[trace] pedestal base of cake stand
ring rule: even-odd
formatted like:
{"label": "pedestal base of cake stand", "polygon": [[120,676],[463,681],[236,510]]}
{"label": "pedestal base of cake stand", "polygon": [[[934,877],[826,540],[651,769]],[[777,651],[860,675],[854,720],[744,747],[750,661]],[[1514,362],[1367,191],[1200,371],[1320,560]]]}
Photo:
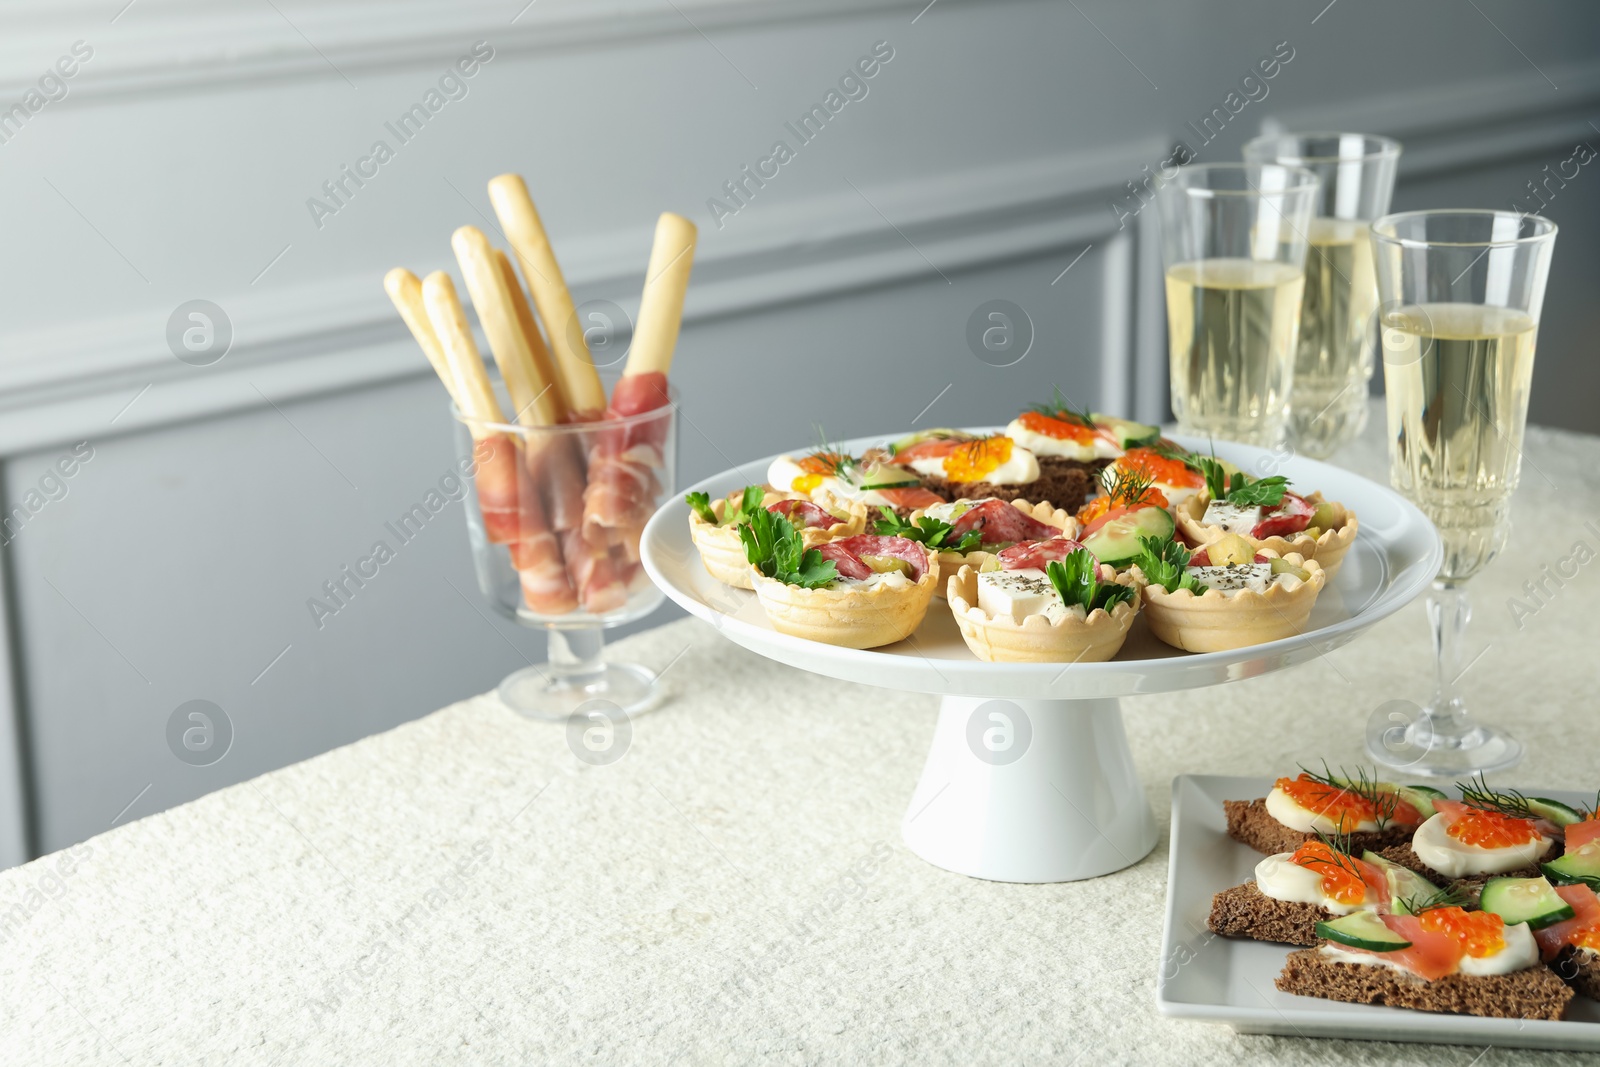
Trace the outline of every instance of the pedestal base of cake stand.
{"label": "pedestal base of cake stand", "polygon": [[922,859],[953,872],[988,880],[1025,883],[1049,883],[1094,878],[1133,865],[1149,853],[1157,841],[1157,826],[1132,760],[1117,699],[1029,700],[944,696],[929,756],[901,829],[906,844]]}

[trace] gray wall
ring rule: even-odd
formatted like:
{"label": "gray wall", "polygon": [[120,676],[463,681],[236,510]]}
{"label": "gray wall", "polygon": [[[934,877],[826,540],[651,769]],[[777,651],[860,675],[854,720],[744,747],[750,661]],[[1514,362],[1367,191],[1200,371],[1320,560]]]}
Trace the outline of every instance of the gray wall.
{"label": "gray wall", "polygon": [[[0,254],[0,449],[4,504],[16,506],[78,441],[94,452],[4,546],[0,729],[0,862],[11,862],[428,712],[543,654],[540,636],[488,619],[474,587],[461,518],[446,513],[319,631],[304,602],[424,492],[453,459],[441,391],[390,312],[378,282],[388,266],[453,269],[447,236],[460,223],[486,224],[485,179],[508,169],[526,174],[578,295],[634,306],[656,213],[674,208],[702,223],[702,241],[675,378],[684,395],[683,478],[811,439],[814,420],[841,437],[905,426],[943,391],[924,421],[1002,421],[1054,381],[1101,407],[1163,415],[1164,328],[1150,211],[1120,222],[1113,202],[1181,137],[1206,160],[1228,160],[1262,126],[1368,129],[1406,141],[1397,206],[1507,206],[1583,140],[1600,143],[1600,15],[1590,4],[1316,3],[1148,4],[847,0],[638,0],[625,10],[559,0],[447,3],[281,0],[274,6],[143,0],[133,6],[23,0],[0,17],[0,108],[8,107],[79,39],[94,56],[0,148],[0,195],[9,209]],[[1600,173],[1587,164],[1546,210],[1563,226],[1543,325],[1533,418],[1598,431],[1595,291],[1600,283]],[[895,57],[746,207],[717,226],[706,200],[756,159],[880,40]],[[495,56],[335,214],[315,223],[305,202],[376,139],[479,39]],[[234,325],[233,350],[211,367],[187,367],[168,352],[164,324],[178,304],[215,300]],[[1035,329],[1029,355],[1005,369],[980,363],[964,341],[968,316],[995,297],[1023,306]],[[236,730],[228,756],[203,769],[178,762],[164,738],[173,709],[194,698],[221,705]],[[1295,56],[1211,145],[1187,131],[1283,40]]]}

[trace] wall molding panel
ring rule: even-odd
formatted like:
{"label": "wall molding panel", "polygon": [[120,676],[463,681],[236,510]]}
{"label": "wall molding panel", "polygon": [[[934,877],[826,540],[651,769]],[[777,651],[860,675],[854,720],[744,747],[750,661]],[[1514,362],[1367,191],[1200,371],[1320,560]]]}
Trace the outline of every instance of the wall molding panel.
{"label": "wall molding panel", "polygon": [[[428,371],[374,278],[364,274],[310,287],[269,290],[222,301],[234,325],[235,343],[226,358],[211,367],[195,368],[177,362],[165,345],[165,308],[143,315],[68,323],[48,331],[0,336],[0,432],[0,456],[91,436],[121,433],[408,377]],[[1163,142],[1152,140],[1101,152],[1093,159],[1059,156],[864,189],[872,203],[898,221],[891,226],[850,190],[784,205],[699,260],[684,322],[756,314],[771,308],[984,267],[1103,239],[1118,232],[1108,204],[1115,181],[1160,153]],[[637,309],[638,234],[597,235],[564,248],[563,263],[573,289],[614,300],[632,315]],[[1130,282],[1116,281],[1118,293],[1131,294]]]}
{"label": "wall molding panel", "polygon": [[926,4],[908,0],[576,0],[401,0],[380,4],[375,0],[314,3],[307,0],[278,0],[277,4],[223,5],[192,0],[140,0],[110,23],[118,5],[31,1],[6,16],[12,22],[0,50],[0,100],[21,94],[49,62],[76,39],[86,40],[98,51],[74,82],[74,97],[97,100],[143,93],[190,91],[234,83],[329,78],[355,80],[361,72],[431,64],[455,55],[462,44],[484,39],[506,55],[616,47],[665,37],[782,23],[847,17],[900,8],[914,11]]}

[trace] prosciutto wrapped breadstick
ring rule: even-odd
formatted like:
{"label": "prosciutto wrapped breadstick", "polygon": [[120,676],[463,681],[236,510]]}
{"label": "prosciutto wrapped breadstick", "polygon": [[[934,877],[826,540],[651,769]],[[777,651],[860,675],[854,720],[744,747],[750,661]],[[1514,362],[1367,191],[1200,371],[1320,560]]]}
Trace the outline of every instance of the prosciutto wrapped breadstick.
{"label": "prosciutto wrapped breadstick", "polygon": [[455,394],[475,443],[476,485],[486,533],[491,541],[511,544],[528,608],[543,614],[566,614],[578,607],[578,597],[569,577],[555,533],[551,530],[512,435],[492,431],[486,424],[505,422],[451,279],[443,272],[432,272],[420,286],[425,313],[455,384]]}
{"label": "prosciutto wrapped breadstick", "polygon": [[[464,386],[429,316],[425,304],[422,284],[412,272],[396,267],[385,276],[385,289],[461,412],[471,418],[480,417],[499,422],[499,407],[485,377],[481,384],[469,377]],[[517,473],[513,449],[502,448],[495,439],[499,437],[472,426],[475,445],[483,454],[478,461],[477,486],[488,539],[494,543],[508,543],[517,539],[518,525]]]}
{"label": "prosciutto wrapped breadstick", "polygon": [[526,426],[544,426],[559,422],[563,413],[560,394],[556,390],[549,355],[536,331],[531,338],[526,332],[496,252],[480,229],[465,225],[454,232],[451,243],[473,303],[512,401],[515,421]]}
{"label": "prosciutto wrapped breadstick", "polygon": [[[697,233],[695,226],[682,216],[664,212],[658,222],[628,364],[614,391],[606,414],[614,419],[641,414],[664,407],[669,401],[667,379],[681,323],[684,298],[692,266]],[[589,483],[584,495],[584,532],[590,541],[613,541],[619,531],[639,526],[648,516],[661,486],[654,473],[663,466],[664,423],[601,436],[589,456]]]}
{"label": "prosciutto wrapped breadstick", "polygon": [[577,316],[574,304],[541,221],[521,176],[505,173],[487,183],[491,203],[521,265],[533,298],[533,302],[549,333],[549,341],[563,402],[573,422],[599,417],[606,404],[605,393],[580,330],[571,329]]}

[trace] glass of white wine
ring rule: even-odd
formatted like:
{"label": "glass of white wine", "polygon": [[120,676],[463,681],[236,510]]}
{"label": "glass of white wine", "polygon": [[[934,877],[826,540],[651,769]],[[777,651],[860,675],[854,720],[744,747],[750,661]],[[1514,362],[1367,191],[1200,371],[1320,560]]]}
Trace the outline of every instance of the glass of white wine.
{"label": "glass of white wine", "polygon": [[1383,351],[1392,484],[1431,517],[1444,543],[1444,561],[1426,604],[1434,635],[1436,681],[1430,704],[1407,724],[1372,722],[1368,732],[1368,750],[1380,763],[1418,773],[1457,777],[1509,767],[1521,760],[1523,745],[1502,730],[1472,721],[1460,691],[1461,649],[1471,610],[1462,585],[1495,558],[1509,534],[1509,500],[1518,483],[1537,330],[1557,228],[1550,220],[1511,211],[1449,211],[1406,212],[1380,218],[1372,226]]}
{"label": "glass of white wine", "polygon": [[1368,385],[1375,367],[1376,332],[1373,320],[1378,301],[1368,229],[1371,221],[1389,212],[1401,146],[1395,140],[1356,133],[1304,133],[1261,136],[1244,145],[1245,161],[1294,165],[1313,171],[1322,183],[1309,228],[1301,320],[1289,406],[1288,439],[1297,451],[1322,460],[1360,435],[1368,419]]}
{"label": "glass of white wine", "polygon": [[1309,223],[1320,183],[1315,174],[1303,168],[1273,164],[1210,164],[1184,167],[1156,193],[1161,215],[1169,338],[1171,401],[1180,429],[1187,433],[1272,447],[1283,441],[1300,320]]}

